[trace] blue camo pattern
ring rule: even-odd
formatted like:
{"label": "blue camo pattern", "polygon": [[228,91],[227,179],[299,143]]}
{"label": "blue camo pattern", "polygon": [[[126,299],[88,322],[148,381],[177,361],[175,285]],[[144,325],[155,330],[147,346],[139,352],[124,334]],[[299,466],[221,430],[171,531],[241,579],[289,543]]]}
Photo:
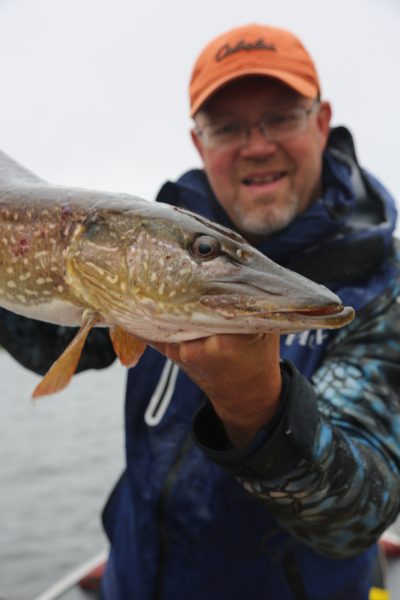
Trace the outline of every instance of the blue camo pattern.
{"label": "blue camo pattern", "polygon": [[[321,420],[315,441],[313,462],[306,464],[304,460],[286,476],[273,480],[252,481],[240,479],[246,489],[265,501],[276,518],[297,538],[330,557],[353,555],[373,543],[378,535],[396,518],[400,505],[400,297],[400,277],[398,273],[392,280],[384,293],[361,309],[353,322],[334,336],[327,348],[323,362],[311,378],[316,392]],[[393,262],[399,272],[400,258],[398,248]]]}

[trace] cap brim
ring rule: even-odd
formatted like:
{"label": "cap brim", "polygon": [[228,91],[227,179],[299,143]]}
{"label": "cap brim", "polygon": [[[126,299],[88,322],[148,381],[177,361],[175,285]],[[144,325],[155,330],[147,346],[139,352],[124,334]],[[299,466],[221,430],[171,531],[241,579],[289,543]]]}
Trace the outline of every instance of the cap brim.
{"label": "cap brim", "polygon": [[319,90],[317,86],[314,82],[307,82],[304,79],[290,73],[272,69],[253,69],[244,69],[229,75],[216,81],[207,88],[196,100],[191,107],[190,116],[193,117],[207,100],[216,92],[229,83],[246,76],[255,75],[263,76],[275,79],[285,84],[303,96],[309,98],[314,98],[319,94]]}

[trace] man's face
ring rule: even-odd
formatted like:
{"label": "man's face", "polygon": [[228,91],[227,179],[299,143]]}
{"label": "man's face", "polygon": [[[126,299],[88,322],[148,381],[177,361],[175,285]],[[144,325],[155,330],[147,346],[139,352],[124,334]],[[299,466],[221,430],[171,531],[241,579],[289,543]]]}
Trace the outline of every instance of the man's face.
{"label": "man's face", "polygon": [[[255,125],[250,129],[246,140],[239,147],[217,146],[209,147],[200,135],[193,130],[192,137],[204,163],[204,168],[214,193],[238,230],[251,240],[280,230],[289,224],[295,217],[319,197],[322,167],[322,154],[328,137],[331,112],[329,104],[323,101],[308,115],[305,129],[280,143],[269,140]],[[296,107],[310,108],[313,104],[312,100],[302,97],[289,88],[275,80],[261,77],[248,77],[234,82],[217,92],[197,114],[195,120],[200,131],[206,124],[218,122],[222,119],[232,119],[253,125],[262,117],[278,114],[284,110]]]}

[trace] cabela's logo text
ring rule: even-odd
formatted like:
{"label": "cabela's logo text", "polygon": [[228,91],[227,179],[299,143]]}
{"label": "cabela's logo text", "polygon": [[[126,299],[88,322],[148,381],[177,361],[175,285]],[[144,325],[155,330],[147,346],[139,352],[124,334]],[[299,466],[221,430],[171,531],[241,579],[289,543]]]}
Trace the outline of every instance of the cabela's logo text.
{"label": "cabela's logo text", "polygon": [[262,50],[272,51],[276,51],[275,45],[267,43],[261,38],[253,42],[248,42],[241,40],[234,45],[233,47],[228,44],[224,44],[217,52],[215,57],[217,61],[221,61],[228,56],[237,52],[243,51]]}

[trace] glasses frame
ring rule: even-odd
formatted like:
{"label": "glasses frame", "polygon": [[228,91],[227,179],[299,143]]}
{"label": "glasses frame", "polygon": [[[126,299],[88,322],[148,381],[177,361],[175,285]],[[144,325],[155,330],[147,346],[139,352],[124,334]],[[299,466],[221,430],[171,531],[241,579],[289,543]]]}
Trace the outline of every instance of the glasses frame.
{"label": "glasses frame", "polygon": [[278,133],[278,138],[268,132],[268,126],[265,122],[280,113],[277,113],[263,116],[253,123],[247,123],[238,119],[236,120],[232,119],[232,122],[241,126],[241,130],[238,132],[237,139],[233,139],[229,141],[218,143],[208,140],[207,132],[207,128],[214,127],[217,123],[207,123],[201,128],[195,121],[194,131],[203,141],[205,146],[209,148],[238,148],[244,146],[248,141],[251,129],[257,127],[260,133],[271,142],[282,142],[290,139],[303,132],[306,128],[308,117],[317,110],[321,103],[320,98],[316,97],[313,101],[310,107],[293,107],[297,110],[302,111],[304,118],[300,127],[282,134],[282,138]]}

